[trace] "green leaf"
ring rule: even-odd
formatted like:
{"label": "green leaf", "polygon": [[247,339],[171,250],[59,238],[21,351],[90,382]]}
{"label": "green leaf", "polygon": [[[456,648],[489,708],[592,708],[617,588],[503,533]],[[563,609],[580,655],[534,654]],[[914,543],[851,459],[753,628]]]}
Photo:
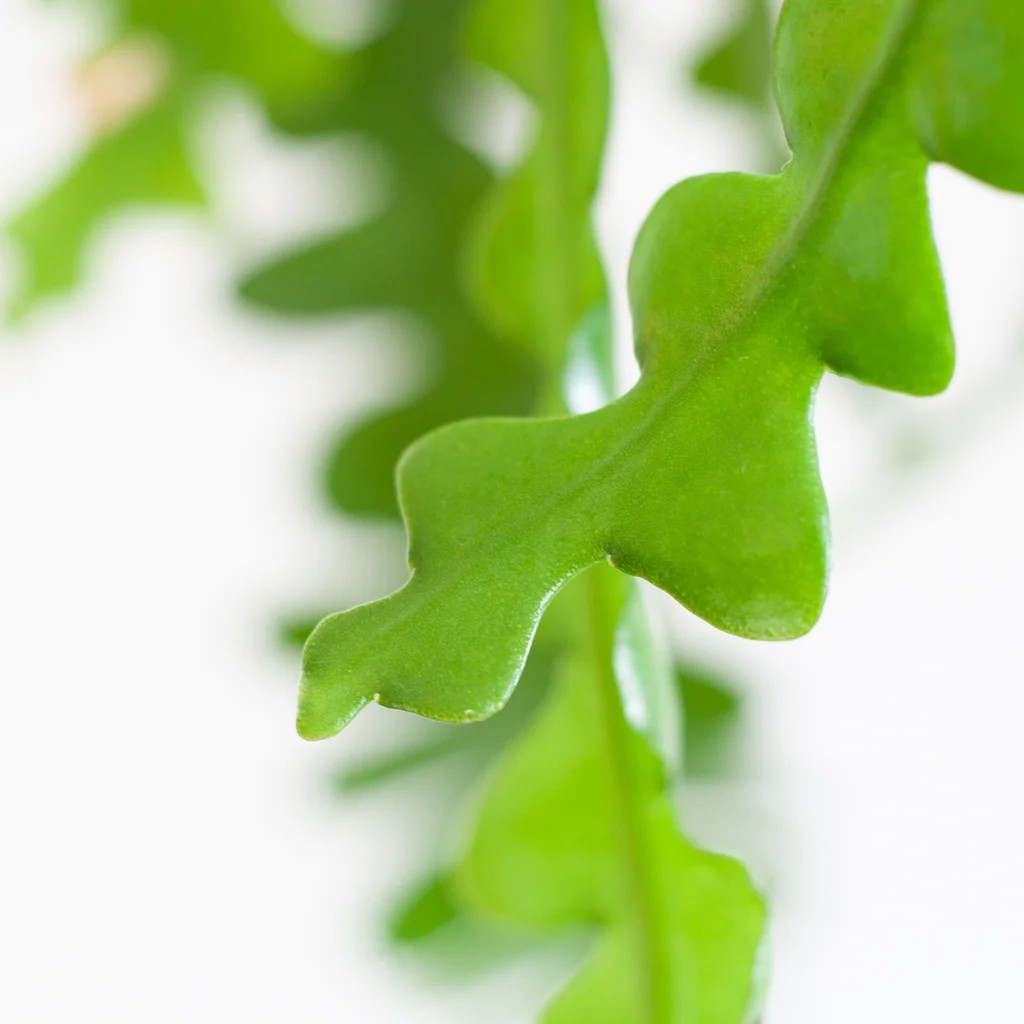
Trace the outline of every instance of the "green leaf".
{"label": "green leaf", "polygon": [[694,79],[698,84],[731,97],[755,108],[766,108],[771,102],[770,58],[772,30],[772,15],[768,0],[741,0],[737,5],[736,17],[730,22],[724,37],[712,44],[711,49],[700,58],[693,72]]}
{"label": "green leaf", "polygon": [[471,307],[462,290],[459,252],[471,218],[494,180],[480,160],[450,137],[442,116],[438,96],[460,67],[459,34],[466,0],[436,0],[431,3],[401,2],[388,30],[357,55],[347,94],[320,122],[306,126],[310,130],[360,133],[374,142],[389,165],[393,193],[387,208],[367,222],[308,244],[253,272],[240,286],[248,302],[289,315],[319,315],[373,309],[399,309],[411,315],[430,354],[431,374],[410,401],[348,425],[331,452],[325,470],[326,491],[334,504],[348,514],[367,516],[398,515],[393,472],[401,452],[418,436],[442,424],[474,415],[527,413],[534,403],[536,370],[533,360],[501,343]]}
{"label": "green leaf", "polygon": [[25,274],[6,314],[11,321],[23,320],[43,298],[69,291],[79,283],[88,246],[98,227],[128,207],[167,203],[202,204],[206,196],[194,170],[187,135],[191,118],[204,102],[208,88],[225,78],[241,83],[255,93],[266,114],[282,128],[305,123],[335,101],[349,72],[348,60],[342,55],[330,53],[305,38],[290,25],[275,0],[90,0],[107,14],[110,37],[98,60],[116,57],[118,47],[149,46],[152,60],[168,66],[153,71],[169,80],[162,93],[114,130],[96,135],[68,173],[14,218],[5,230],[25,262]]}
{"label": "green leaf", "polygon": [[699,87],[744,107],[752,117],[752,134],[760,139],[759,169],[770,170],[783,163],[787,153],[777,112],[772,101],[771,70],[771,55],[774,26],[774,9],[770,0],[738,0],[734,14],[729,22],[724,35],[713,42],[708,50],[700,54],[690,69],[691,78]]}
{"label": "green leaf", "polygon": [[[455,885],[472,908],[507,924],[540,929],[599,926],[590,963],[543,1015],[544,1024],[628,1024],[742,1024],[757,1005],[764,906],[742,867],[730,859],[700,850],[678,834],[665,766],[648,739],[659,716],[659,701],[649,702],[659,687],[666,693],[673,687],[667,671],[651,671],[650,640],[634,624],[624,628],[621,613],[634,599],[636,587],[604,567],[586,580],[593,647],[582,641],[568,649],[554,694],[535,724],[506,757],[486,794],[466,858],[455,874]],[[647,663],[645,692],[639,694],[625,664]],[[565,598],[584,596],[580,586]]]}
{"label": "green leaf", "polygon": [[516,683],[540,615],[564,581],[602,559],[649,581],[719,628],[750,637],[781,639],[805,633],[818,618],[826,584],[826,511],[817,469],[811,420],[812,398],[824,367],[876,385],[921,395],[943,390],[952,374],[953,348],[941,276],[929,226],[925,176],[929,160],[940,159],[997,186],[1024,191],[1024,8],[1014,0],[790,0],[783,12],[776,49],[776,84],[793,159],[779,176],[713,175],[684,182],[661,198],[640,234],[630,269],[630,296],[641,379],[628,395],[592,414],[532,421],[486,420],[445,427],[412,446],[399,467],[399,493],[409,532],[410,581],[389,598],[325,620],[307,642],[298,726],[311,739],[336,733],[370,700],[450,721],[483,718],[500,708]]}
{"label": "green leaf", "polygon": [[394,781],[422,768],[471,749],[464,733],[452,734],[446,731],[416,743],[405,745],[396,750],[378,754],[341,770],[334,776],[334,786],[338,792],[346,795],[363,791]]}
{"label": "green leaf", "polygon": [[684,709],[684,774],[687,779],[717,777],[725,775],[734,769],[735,740],[742,710],[742,701],[736,691],[713,674],[700,667],[689,665],[677,665],[675,669],[676,686]]}
{"label": "green leaf", "polygon": [[[534,650],[516,689],[515,698],[500,715],[482,722],[456,726],[439,723],[425,723],[425,734],[396,748],[361,759],[336,771],[332,782],[338,794],[351,795],[394,782],[422,769],[453,758],[470,759],[475,769],[460,769],[466,778],[474,776],[521,732],[549,691],[550,655]],[[685,778],[704,778],[722,775],[730,769],[732,742],[742,707],[738,694],[704,669],[687,665],[674,667],[676,693],[670,701],[663,693],[655,702],[661,707],[656,717],[659,732],[649,738],[667,764],[676,765],[685,760]],[[643,688],[653,669],[646,660],[625,660],[619,671]],[[646,629],[639,601],[631,605],[621,627],[624,636],[629,629]],[[682,728],[671,709],[678,701],[684,711]],[[622,652],[634,651],[638,648],[623,645]]]}
{"label": "green leaf", "polygon": [[508,78],[533,104],[537,116],[533,143],[518,167],[486,198],[469,239],[467,265],[477,302],[487,318],[502,334],[538,357],[548,381],[561,381],[569,338],[587,312],[605,301],[605,284],[590,216],[604,148],[609,100],[609,70],[594,0],[549,3],[545,0],[478,0],[467,25],[467,47],[470,58]]}
{"label": "green leaf", "polygon": [[457,901],[453,896],[450,878],[444,874],[437,874],[428,878],[408,894],[393,914],[389,926],[389,933],[393,941],[400,944],[413,943],[433,935],[441,929],[458,919],[460,912]]}
{"label": "green leaf", "polygon": [[[461,758],[470,764],[462,764],[459,785],[468,785],[490,761],[496,758],[532,717],[550,690],[553,658],[550,650],[535,650],[517,688],[515,697],[502,714],[486,721],[456,725],[432,722],[421,722],[422,731],[419,737],[397,748],[348,765],[336,773],[334,781],[337,792],[350,794],[388,783],[443,760]],[[633,671],[642,671],[647,667],[639,664]],[[667,742],[670,746],[676,738],[670,734]]]}
{"label": "green leaf", "polygon": [[106,10],[115,38],[137,35],[158,37],[171,49],[177,73],[192,84],[221,77],[241,82],[253,89],[270,117],[286,122],[291,119],[304,120],[336,98],[350,69],[344,55],[332,53],[305,37],[285,18],[280,0],[204,0],[200,3],[177,0],[93,0],[93,5]]}
{"label": "green leaf", "polygon": [[[430,980],[450,985],[494,969],[535,949],[537,943],[528,936],[513,935],[491,925],[470,912],[459,896],[450,875],[441,873],[426,877],[399,900],[388,921],[388,936],[393,944],[407,954],[416,954],[418,968],[426,967]],[[558,949],[549,949],[549,955],[561,955]]]}
{"label": "green leaf", "polygon": [[306,642],[318,623],[323,617],[323,613],[313,612],[299,612],[282,619],[277,625],[277,640],[282,646],[290,648],[301,648]]}
{"label": "green leaf", "polygon": [[88,244],[99,226],[126,207],[159,204],[201,204],[205,197],[186,152],[181,96],[169,96],[127,122],[110,135],[100,137],[57,184],[14,218],[5,231],[21,255],[24,270],[6,315],[12,323],[23,319],[41,299],[72,289],[79,281]]}

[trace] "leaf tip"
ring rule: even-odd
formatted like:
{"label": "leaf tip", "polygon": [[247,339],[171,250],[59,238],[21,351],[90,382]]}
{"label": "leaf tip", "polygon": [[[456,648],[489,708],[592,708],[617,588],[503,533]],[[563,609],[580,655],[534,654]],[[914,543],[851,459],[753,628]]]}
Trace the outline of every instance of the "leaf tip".
{"label": "leaf tip", "polygon": [[327,739],[340,733],[352,720],[377,695],[364,693],[356,689],[339,687],[334,679],[324,675],[322,660],[316,655],[315,638],[322,627],[318,626],[306,643],[304,655],[304,665],[300,680],[296,726],[298,734],[304,739],[311,740]]}
{"label": "leaf tip", "polygon": [[332,699],[329,706],[315,680],[304,672],[300,680],[298,708],[296,718],[296,730],[301,738],[312,741],[331,738],[343,730],[369,701],[369,698],[361,697],[347,705],[340,705],[335,695]]}

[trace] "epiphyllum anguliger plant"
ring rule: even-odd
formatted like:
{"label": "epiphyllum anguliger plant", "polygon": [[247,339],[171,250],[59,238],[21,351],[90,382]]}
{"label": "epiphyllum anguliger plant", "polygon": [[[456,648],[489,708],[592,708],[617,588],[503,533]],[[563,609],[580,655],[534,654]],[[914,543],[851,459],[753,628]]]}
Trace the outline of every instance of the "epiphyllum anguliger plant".
{"label": "epiphyllum anguliger plant", "polygon": [[[90,0],[111,14],[110,58],[152,57],[148,89],[106,124],[71,173],[9,228],[29,268],[14,313],[74,283],[85,243],[103,218],[129,203],[206,201],[190,142],[191,122],[213,83],[226,78],[247,88],[274,127],[293,136],[358,134],[372,143],[391,172],[389,202],[365,222],[324,236],[259,267],[240,288],[246,301],[283,316],[321,316],[388,307],[412,316],[431,355],[432,375],[411,397],[346,429],[327,462],[327,493],[337,509],[364,517],[405,516],[411,579],[396,595],[325,620],[306,648],[299,730],[312,738],[334,734],[371,699],[454,724],[494,717],[485,725],[454,725],[426,752],[476,744],[500,753],[460,854],[405,918],[411,929],[459,911],[520,928],[595,927],[592,959],[541,1015],[556,1024],[746,1024],[758,1020],[765,903],[737,862],[696,848],[680,828],[670,795],[681,768],[679,688],[658,646],[636,577],[647,579],[720,628],[757,639],[795,637],[813,625],[823,600],[827,538],[809,411],[823,368],[917,395],[942,390],[952,370],[952,345],[923,182],[928,161],[943,161],[996,186],[1024,192],[1024,9],[1014,0],[787,0],[776,43],[774,81],[792,158],[778,176],[714,175],[683,182],[661,199],[638,237],[628,285],[640,382],[616,398],[606,284],[590,218],[606,134],[610,82],[597,0],[397,0],[376,37],[342,52],[308,42],[269,0]],[[502,77],[534,107],[533,134],[513,167],[495,170],[454,137],[438,97],[468,87],[467,62]],[[702,63],[697,77],[763,110],[769,105],[758,41],[767,27],[769,5],[749,0],[732,35]],[[391,471],[400,451],[422,434],[401,460],[396,504]],[[502,710],[516,684],[534,696]],[[473,420],[432,428],[481,414],[534,418]]]}
{"label": "epiphyllum anguliger plant", "polygon": [[[760,901],[735,863],[694,851],[674,830],[664,788],[673,766],[662,741],[666,687],[637,625],[636,593],[604,563],[653,583],[716,626],[747,637],[781,639],[806,633],[820,613],[826,578],[826,514],[816,464],[809,408],[823,368],[914,395],[940,392],[952,373],[953,348],[940,271],[930,230],[924,172],[937,159],[999,187],[1024,191],[1024,123],[1015,110],[1024,89],[1024,9],[1011,0],[891,0],[875,3],[788,0],[775,47],[775,83],[792,159],[778,176],[713,175],[684,182],[662,197],[639,235],[628,285],[641,378],[630,392],[596,410],[534,419],[472,421],[440,429],[408,449],[398,469],[399,495],[409,534],[410,581],[389,598],[326,619],[307,642],[298,729],[311,739],[335,734],[370,700],[452,722],[484,718],[500,710],[512,692],[548,604],[565,587],[540,631],[559,630],[564,658],[552,702],[496,775],[458,881],[466,895],[491,912],[540,925],[599,920],[606,926],[592,962],[546,1012],[546,1021],[741,1022],[749,1014],[762,914]],[[577,305],[588,248],[568,205],[551,201],[544,188],[562,186],[574,198],[572,163],[594,129],[589,110],[563,122],[562,173],[502,198],[522,216],[534,210],[556,253],[504,252],[505,287],[487,295],[532,296],[537,334],[592,353],[599,374],[604,328],[599,312]],[[469,37],[479,56],[524,85],[567,96],[585,80],[587,49],[599,46],[592,4],[582,0],[559,6],[490,0],[476,10]],[[558,34],[576,38],[549,64]],[[553,159],[527,166],[539,175],[555,166]]]}

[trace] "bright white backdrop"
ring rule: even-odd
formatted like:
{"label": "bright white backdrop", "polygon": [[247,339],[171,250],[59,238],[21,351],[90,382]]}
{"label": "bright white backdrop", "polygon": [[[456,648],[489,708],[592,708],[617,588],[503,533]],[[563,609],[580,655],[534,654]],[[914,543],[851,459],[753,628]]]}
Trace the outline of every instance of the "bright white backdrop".
{"label": "bright white backdrop", "polygon": [[[243,100],[226,96],[206,134],[206,157],[222,203],[219,224],[170,213],[131,216],[102,235],[82,294],[52,306],[0,346],[0,857],[0,1019],[16,1022],[344,1022],[526,1022],[535,999],[523,978],[551,989],[559,972],[541,956],[454,986],[384,951],[380,921],[385,900],[443,848],[441,821],[450,815],[429,777],[371,800],[339,802],[328,794],[328,770],[393,728],[394,716],[370,712],[339,742],[305,746],[291,732],[295,663],[273,645],[274,616],[313,596],[372,595],[367,566],[392,540],[387,531],[345,530],[321,508],[314,481],[317,447],[333,424],[400,387],[410,350],[379,322],[277,325],[237,310],[228,295],[239,254],[302,234],[325,209],[345,215],[342,184],[326,177],[322,149],[274,148]],[[1020,627],[1024,491],[1018,475],[1024,443],[1024,203],[940,170],[932,176],[936,220],[960,342],[960,372],[948,396],[926,401],[875,395],[833,379],[818,399],[823,468],[836,508],[832,595],[822,623],[808,639],[785,645],[746,644],[674,612],[680,644],[747,680],[747,763],[740,779],[695,786],[682,797],[690,825],[704,841],[744,855],[773,895],[775,976],[765,1024],[1002,1020],[1017,1006],[1024,939]],[[620,311],[630,239],[659,191],[686,174],[753,164],[740,114],[681,93],[682,60],[715,30],[719,5],[616,0],[608,17],[619,77],[612,146],[599,214]],[[88,43],[90,25],[54,4],[6,0],[0,11],[0,216],[14,210],[75,147],[79,137],[68,67]],[[887,471],[895,438],[922,437],[944,454],[909,478]]]}

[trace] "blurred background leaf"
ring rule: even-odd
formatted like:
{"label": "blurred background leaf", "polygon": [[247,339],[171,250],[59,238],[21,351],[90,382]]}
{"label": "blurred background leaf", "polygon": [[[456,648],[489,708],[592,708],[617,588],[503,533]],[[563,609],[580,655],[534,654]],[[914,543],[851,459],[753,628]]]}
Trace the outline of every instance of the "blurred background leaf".
{"label": "blurred background leaf", "polygon": [[443,115],[442,96],[460,72],[459,33],[466,0],[405,1],[398,3],[385,32],[352,57],[355,71],[343,98],[300,127],[304,133],[357,133],[377,145],[390,170],[390,201],[383,211],[366,222],[310,242],[254,271],[241,285],[241,295],[253,305],[285,315],[308,316],[394,308],[410,314],[429,356],[429,372],[410,400],[345,426],[326,463],[325,482],[328,497],[338,509],[357,516],[398,516],[392,471],[402,451],[416,438],[445,422],[482,414],[522,414],[531,408],[536,387],[535,368],[526,354],[509,349],[486,326],[463,295],[459,260],[467,223],[494,180],[488,167],[452,137]]}
{"label": "blurred background leaf", "polygon": [[19,283],[6,311],[9,324],[25,320],[41,300],[72,290],[81,279],[87,248],[98,227],[122,208],[140,204],[203,204],[207,197],[187,154],[183,130],[183,99],[179,96],[166,96],[113,132],[99,136],[62,180],[20,213],[7,226],[6,233],[21,255],[22,267]]}
{"label": "blurred background leaf", "polygon": [[79,68],[76,90],[91,137],[71,167],[7,224],[5,231],[22,258],[22,277],[5,313],[10,323],[25,320],[42,300],[70,291],[79,283],[89,247],[98,229],[121,211],[145,204],[204,204],[206,197],[195,161],[192,128],[213,86],[224,80],[244,87],[279,128],[305,121],[333,105],[348,73],[348,57],[328,52],[296,31],[273,0],[215,0],[185,4],[178,0],[62,0],[102,12],[107,38],[105,45]]}
{"label": "blurred background leaf", "polygon": [[772,6],[768,0],[739,0],[733,4],[736,9],[724,36],[714,41],[709,49],[700,57],[692,72],[694,81],[701,86],[724,94],[753,108],[767,108],[771,102],[771,44],[774,27]]}
{"label": "blurred background leaf", "polygon": [[765,170],[776,171],[789,155],[772,95],[771,61],[777,6],[772,0],[729,0],[728,20],[722,34],[714,38],[687,69],[687,78],[700,89],[711,95],[717,96],[748,112],[756,133],[760,137],[761,163]]}
{"label": "blurred background leaf", "polygon": [[757,1006],[761,995],[758,963],[765,915],[764,902],[737,861],[694,848],[678,830],[671,788],[677,772],[659,739],[676,731],[672,678],[653,649],[649,626],[629,612],[639,607],[638,585],[601,565],[567,587],[560,622],[576,624],[578,637],[567,643],[552,697],[527,733],[508,751],[488,788],[466,857],[455,877],[459,893],[474,910],[508,926],[525,926],[540,932],[583,926],[596,931],[588,964],[540,1018],[549,1024],[645,1020],[700,1024],[741,1024]]}

